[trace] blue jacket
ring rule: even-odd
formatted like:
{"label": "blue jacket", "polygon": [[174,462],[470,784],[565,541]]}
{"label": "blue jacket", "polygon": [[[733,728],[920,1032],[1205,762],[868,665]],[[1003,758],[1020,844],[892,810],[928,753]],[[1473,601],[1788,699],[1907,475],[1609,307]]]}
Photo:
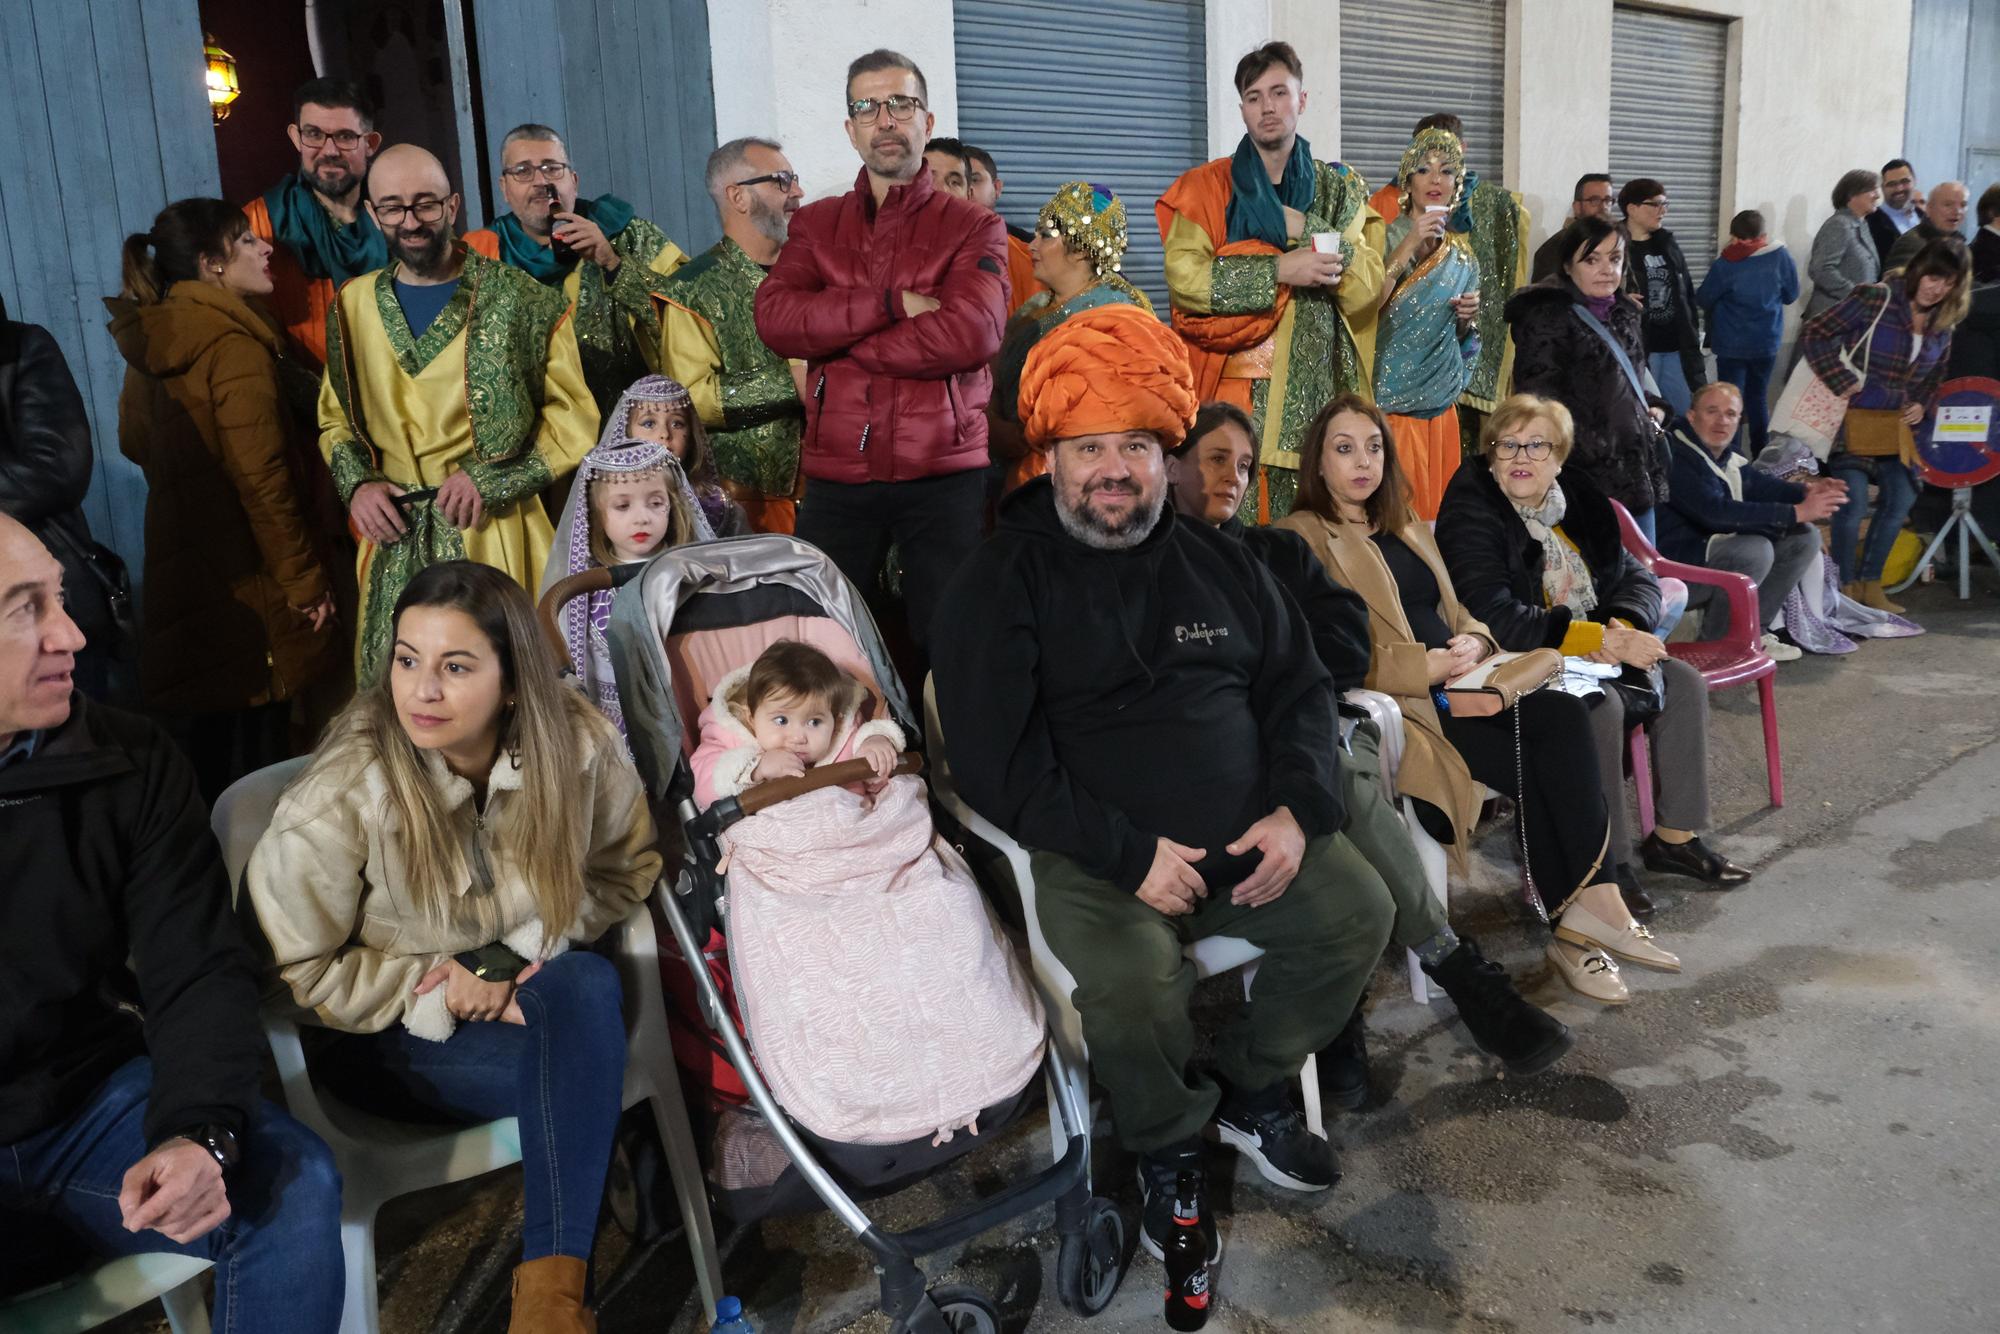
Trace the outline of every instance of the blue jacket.
{"label": "blue jacket", "polygon": [[1696,294],[1696,302],[1709,312],[1710,343],[1718,358],[1754,360],[1775,357],[1782,337],[1784,307],[1797,300],[1801,292],[1798,271],[1790,254],[1781,245],[1769,245],[1742,260],[1717,259],[1709,268]]}
{"label": "blue jacket", "polygon": [[1797,524],[1794,506],[1806,498],[1806,487],[1782,480],[1754,467],[1741,468],[1743,500],[1734,500],[1686,417],[1675,418],[1668,431],[1671,460],[1669,499],[1656,513],[1658,548],[1665,557],[1687,564],[1705,565],[1708,538],[1717,533],[1751,533],[1776,538]]}

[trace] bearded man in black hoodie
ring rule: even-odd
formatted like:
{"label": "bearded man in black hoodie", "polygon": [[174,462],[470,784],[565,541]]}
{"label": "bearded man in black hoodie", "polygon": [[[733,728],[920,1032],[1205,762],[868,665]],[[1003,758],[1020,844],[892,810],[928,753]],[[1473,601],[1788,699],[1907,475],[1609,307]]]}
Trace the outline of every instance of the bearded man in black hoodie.
{"label": "bearded man in black hoodie", "polygon": [[[1039,921],[1052,950],[1078,981],[1073,998],[1122,1143],[1139,1154],[1146,1248],[1158,1256],[1170,1232],[1177,1177],[1200,1169],[1200,1133],[1209,1124],[1277,1186],[1325,1190],[1338,1176],[1328,1144],[1304,1127],[1286,1080],[1344,1024],[1388,938],[1394,907],[1384,883],[1342,834],[1335,695],[1301,615],[1245,547],[1168,511],[1163,449],[1180,441],[1195,410],[1192,381],[1178,338],[1137,307],[1111,305],[1073,316],[1032,351],[1021,381],[1021,416],[1030,442],[1051,451],[1052,469],[1003,501],[996,533],[958,572],[932,635],[937,702],[961,792],[972,806],[1031,850]],[[1182,947],[1214,934],[1243,938],[1265,950],[1247,1013],[1216,1041],[1216,1080],[1189,1068],[1195,1037],[1187,1006],[1195,978]]]}

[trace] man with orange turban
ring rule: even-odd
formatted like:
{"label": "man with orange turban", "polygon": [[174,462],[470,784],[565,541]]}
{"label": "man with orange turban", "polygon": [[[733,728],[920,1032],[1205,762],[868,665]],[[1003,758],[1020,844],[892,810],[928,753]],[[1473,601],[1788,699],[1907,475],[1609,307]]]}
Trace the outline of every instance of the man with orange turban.
{"label": "man with orange turban", "polygon": [[[1043,337],[1029,355],[1020,386],[1020,417],[1031,442],[1050,451],[1051,469],[1002,500],[995,534],[960,567],[938,615],[932,646],[937,707],[960,791],[975,809],[1031,850],[1037,919],[1051,951],[1076,980],[1073,998],[1122,1143],[1140,1156],[1145,1246],[1157,1256],[1170,1235],[1177,1177],[1201,1173],[1200,1134],[1209,1125],[1279,1187],[1323,1191],[1338,1177],[1329,1148],[1294,1108],[1287,1080],[1342,1027],[1387,940],[1394,909],[1386,886],[1343,834],[1334,689],[1301,615],[1245,546],[1168,511],[1163,450],[1183,438],[1195,409],[1192,377],[1178,336],[1136,306],[1118,304],[1078,312]],[[1246,939],[1264,951],[1248,1012],[1217,1042],[1214,1073],[1189,1070],[1195,1038],[1187,1007],[1195,970],[1181,955],[1187,943],[1217,934]],[[1201,1222],[1219,1251],[1207,1204]]]}

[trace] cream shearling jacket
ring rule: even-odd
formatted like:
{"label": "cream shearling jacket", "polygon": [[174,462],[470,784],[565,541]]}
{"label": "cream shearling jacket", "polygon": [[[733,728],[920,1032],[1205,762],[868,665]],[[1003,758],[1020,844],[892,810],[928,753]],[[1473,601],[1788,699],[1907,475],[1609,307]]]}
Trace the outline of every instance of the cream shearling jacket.
{"label": "cream shearling jacket", "polygon": [[576,920],[547,939],[528,885],[504,849],[501,833],[521,790],[521,773],[503,750],[489,777],[485,810],[477,810],[471,783],[453,774],[435,752],[421,752],[426,769],[444,797],[462,844],[466,873],[447,921],[434,923],[402,893],[402,856],[382,773],[372,764],[357,777],[343,765],[309,767],[285,792],[247,867],[246,890],[281,977],[306,1020],[351,1033],[378,1032],[401,1020],[414,1034],[442,1041],[454,1029],[441,986],[419,997],[414,988],[430,969],[458,953],[502,940],[531,961],[594,940],[648,895],[662,868],[641,783],[615,730],[572,712],[584,758],[572,789],[572,811],[588,827],[584,896]]}

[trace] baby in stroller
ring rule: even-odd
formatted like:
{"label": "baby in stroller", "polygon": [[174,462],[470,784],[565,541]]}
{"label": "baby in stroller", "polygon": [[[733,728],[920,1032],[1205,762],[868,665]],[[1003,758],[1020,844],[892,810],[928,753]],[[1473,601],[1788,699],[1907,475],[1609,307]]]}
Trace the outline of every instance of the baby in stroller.
{"label": "baby in stroller", "polygon": [[776,804],[731,826],[726,857],[730,958],[745,1026],[756,1036],[757,1063],[789,1115],[823,1140],[892,1145],[927,1135],[944,1142],[961,1128],[977,1133],[979,1111],[1009,1098],[1032,1079],[1043,1057],[1043,1014],[966,864],[932,827],[923,783],[913,775],[890,777],[905,741],[890,719],[861,717],[870,692],[817,647],[779,639],[750,665],[722,676],[700,718],[700,743],[692,758],[696,804],[703,809],[758,784],[851,758],[865,759],[872,777],[864,784],[821,788]]}

